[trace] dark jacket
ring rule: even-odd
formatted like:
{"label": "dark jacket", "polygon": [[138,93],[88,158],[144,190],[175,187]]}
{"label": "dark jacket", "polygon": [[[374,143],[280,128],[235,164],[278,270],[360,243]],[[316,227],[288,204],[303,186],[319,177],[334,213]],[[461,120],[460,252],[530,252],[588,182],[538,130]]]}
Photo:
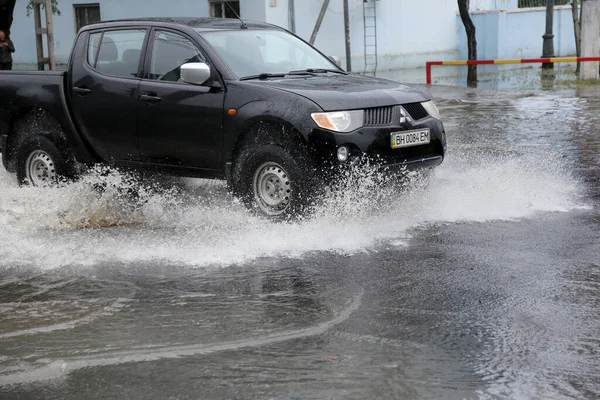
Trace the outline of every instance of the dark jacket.
{"label": "dark jacket", "polygon": [[0,49],[0,63],[8,63],[12,62],[12,55],[11,53],[15,52],[15,49],[13,44],[11,40],[6,38],[4,42],[8,43],[8,46],[1,46]]}

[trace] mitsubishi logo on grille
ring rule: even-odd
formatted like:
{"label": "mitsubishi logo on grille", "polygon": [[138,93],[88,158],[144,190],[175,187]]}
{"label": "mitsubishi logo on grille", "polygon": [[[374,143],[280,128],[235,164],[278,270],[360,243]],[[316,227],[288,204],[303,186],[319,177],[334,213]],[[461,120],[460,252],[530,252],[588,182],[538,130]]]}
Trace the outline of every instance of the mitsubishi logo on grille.
{"label": "mitsubishi logo on grille", "polygon": [[402,108],[400,110],[401,115],[400,119],[400,123],[403,124],[408,123],[406,122],[411,122],[411,118],[407,115],[406,111]]}

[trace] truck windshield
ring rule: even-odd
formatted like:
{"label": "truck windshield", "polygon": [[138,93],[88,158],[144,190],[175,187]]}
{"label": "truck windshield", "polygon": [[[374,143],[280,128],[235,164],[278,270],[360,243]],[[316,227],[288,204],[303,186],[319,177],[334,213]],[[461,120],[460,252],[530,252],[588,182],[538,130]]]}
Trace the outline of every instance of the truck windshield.
{"label": "truck windshield", "polygon": [[309,69],[314,70],[331,70],[342,71],[333,62],[302,41],[290,34],[276,30],[246,30],[199,32],[209,42],[236,75],[241,78],[264,74],[281,74],[289,72]]}

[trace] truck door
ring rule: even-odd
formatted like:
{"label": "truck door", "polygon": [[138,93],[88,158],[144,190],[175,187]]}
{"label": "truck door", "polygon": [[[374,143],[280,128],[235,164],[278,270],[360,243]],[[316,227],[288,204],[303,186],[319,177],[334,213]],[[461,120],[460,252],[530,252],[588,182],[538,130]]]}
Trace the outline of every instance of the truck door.
{"label": "truck door", "polygon": [[145,60],[144,75],[139,88],[139,101],[141,105],[141,111],[138,128],[140,148],[142,160],[146,162],[189,168],[216,170],[221,169],[222,147],[222,128],[224,97],[224,90],[190,84],[180,81],[180,66],[187,62],[207,62],[205,55],[191,38],[181,32],[157,28],[152,31]]}
{"label": "truck door", "polygon": [[117,160],[140,161],[140,156],[137,135],[137,121],[139,114],[138,89],[140,81],[139,73],[141,65],[141,57],[148,28],[121,28],[119,29],[94,32],[90,33],[86,51],[82,51],[83,55],[72,63],[72,87],[71,104],[73,113],[82,133],[88,140],[97,153],[105,160]]}

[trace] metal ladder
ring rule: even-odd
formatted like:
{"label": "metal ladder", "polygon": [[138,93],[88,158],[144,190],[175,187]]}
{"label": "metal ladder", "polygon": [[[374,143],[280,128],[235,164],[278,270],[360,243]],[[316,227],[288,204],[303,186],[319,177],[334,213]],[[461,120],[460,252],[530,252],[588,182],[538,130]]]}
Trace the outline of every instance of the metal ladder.
{"label": "metal ladder", "polygon": [[377,23],[376,0],[363,0],[363,10],[364,32],[364,74],[372,73],[374,77],[376,74],[378,62],[377,43]]}

